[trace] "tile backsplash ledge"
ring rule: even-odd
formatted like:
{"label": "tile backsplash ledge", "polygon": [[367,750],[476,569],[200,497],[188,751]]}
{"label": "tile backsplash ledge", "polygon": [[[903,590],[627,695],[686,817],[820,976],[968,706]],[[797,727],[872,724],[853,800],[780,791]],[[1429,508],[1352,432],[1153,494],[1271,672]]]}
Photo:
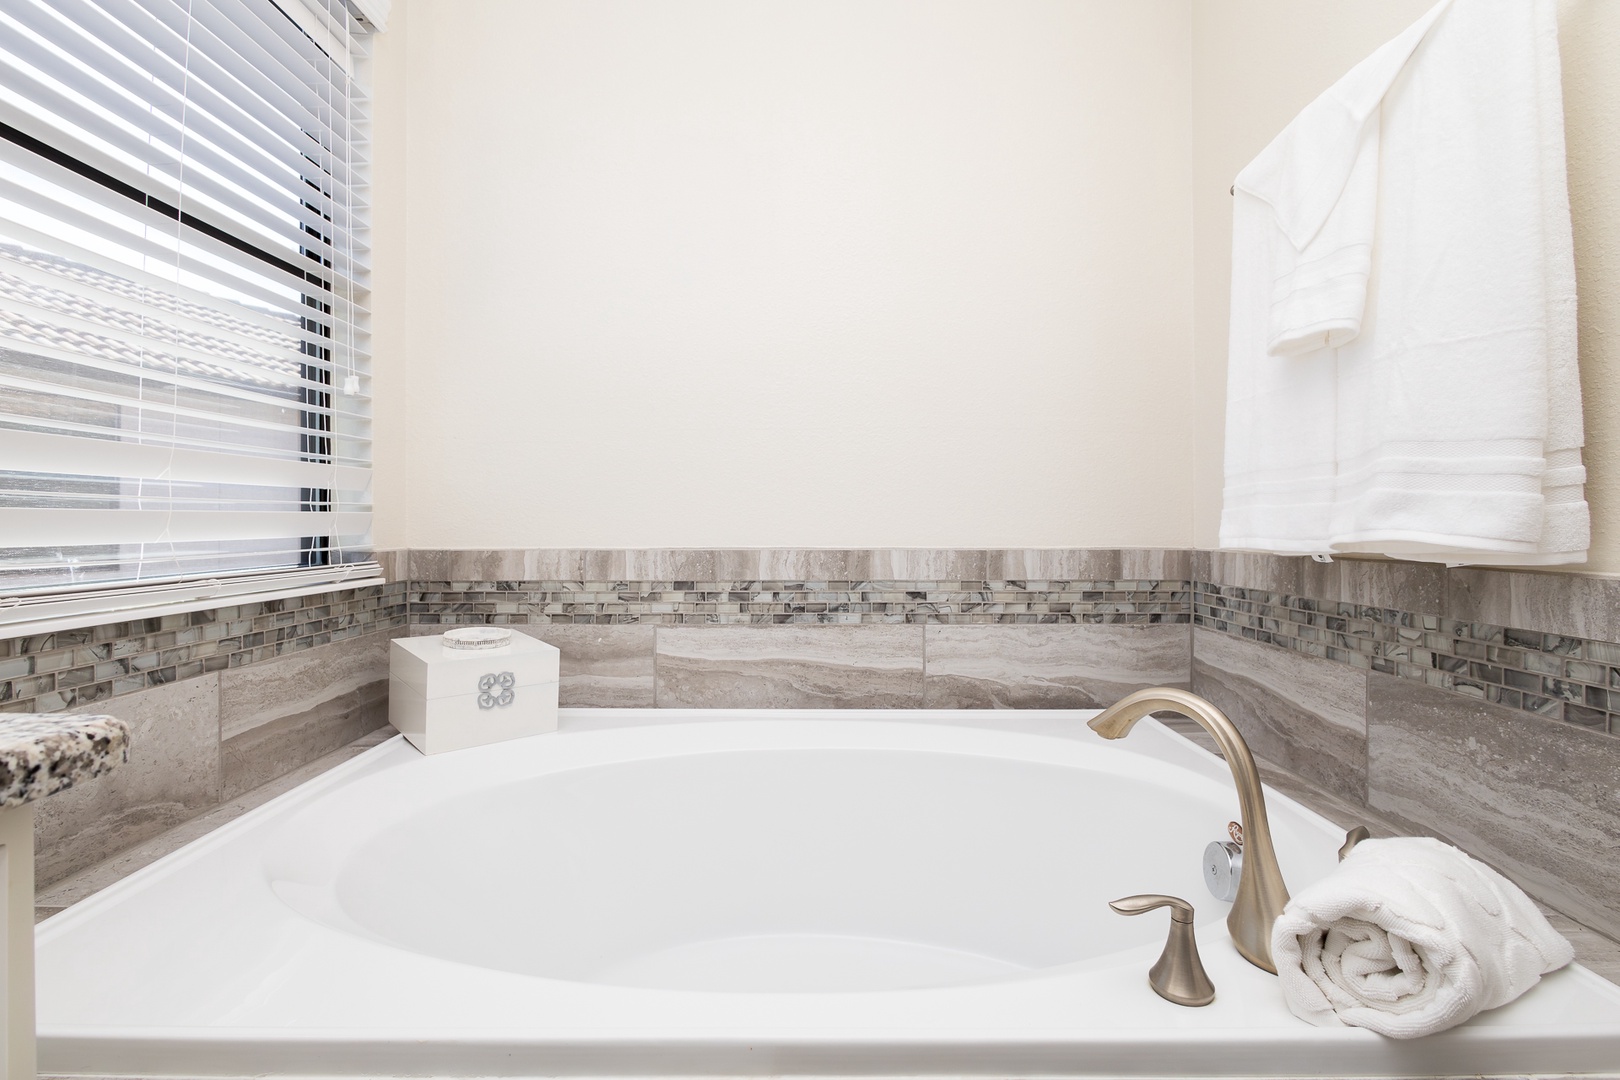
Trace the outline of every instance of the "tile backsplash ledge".
{"label": "tile backsplash ledge", "polygon": [[63,711],[163,685],[252,664],[406,624],[405,583],[393,582],[386,585],[337,590],[149,618],[127,619],[83,628],[0,639],[0,713]]}
{"label": "tile backsplash ledge", "polygon": [[[1365,671],[1378,672],[1608,734],[1620,734],[1620,580],[1575,574],[1446,567],[1378,560],[1343,560],[1323,565],[1304,558],[1166,549],[727,549],[413,551],[408,555],[410,622],[417,628],[467,623],[692,625],[917,622],[935,624],[1192,623],[1202,629],[1256,641]],[[581,573],[577,578],[533,576],[566,569]]]}
{"label": "tile backsplash ledge", "polygon": [[964,625],[1192,625],[1365,671],[1394,675],[1463,696],[1613,735],[1620,734],[1620,580],[1586,576],[1364,560],[1318,564],[1302,558],[1168,549],[513,549],[468,551],[420,550],[378,553],[391,583],[0,641],[0,712],[47,712],[73,708],[375,632],[475,623],[545,626],[596,624],[671,626],[901,624]]}

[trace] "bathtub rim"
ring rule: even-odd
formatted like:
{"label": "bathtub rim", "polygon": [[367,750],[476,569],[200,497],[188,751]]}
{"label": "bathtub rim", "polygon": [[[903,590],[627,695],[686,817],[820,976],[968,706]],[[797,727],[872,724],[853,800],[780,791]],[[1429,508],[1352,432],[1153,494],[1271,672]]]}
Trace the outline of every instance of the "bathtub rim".
{"label": "bathtub rim", "polygon": [[[106,1060],[121,1047],[124,1074],[191,1076],[207,1073],[211,1052],[230,1057],[249,1045],[293,1067],[306,1051],[322,1055],[333,1047],[350,1048],[366,1060],[358,1075],[454,1075],[470,1054],[481,1063],[475,1075],[710,1075],[870,1075],[997,1074],[1013,1070],[1068,1075],[1167,1075],[1141,1072],[1143,1038],[1158,1031],[1161,1069],[1183,1075],[1256,1076],[1254,1069],[1208,1071],[1211,1041],[1237,1054],[1292,1048],[1331,1056],[1334,1049],[1355,1053],[1387,1042],[1360,1029],[1301,1028],[1279,1043],[1273,1030],[1261,1041],[1249,1029],[1223,1033],[1172,1026],[1132,1029],[1111,1038],[1092,1028],[1054,1029],[1050,1039],[1035,1039],[1038,1029],[986,1030],[893,1029],[881,1038],[840,1030],[838,1046],[807,1037],[805,1029],[680,1037],[660,1029],[618,1029],[612,1039],[537,1035],[534,1031],[419,1029],[418,1037],[437,1036],[431,1051],[401,1044],[397,1033],[362,1027],[278,1030],[252,1027],[48,1029],[42,1033],[62,1050]],[[397,735],[262,805],[39,924],[58,934],[145,882],[214,850],[273,815],[320,796],[402,742]],[[917,711],[907,710],[623,710],[562,710],[571,730],[747,719],[749,723],[804,719],[860,723],[880,719],[927,725],[943,723],[998,731],[1025,711],[986,714],[984,710]],[[1222,759],[1156,722],[1141,729],[1137,752],[1226,778]],[[1512,1026],[1488,1024],[1467,1028],[1471,1051],[1487,1051],[1504,1072],[1546,1072]],[[1090,740],[1082,722],[1099,710],[1042,710],[1033,717],[1058,731],[1024,733]],[[1614,1029],[1599,1027],[1563,1032],[1568,1050],[1589,1039],[1598,1055],[1618,1045]],[[1297,800],[1268,787],[1269,801],[1331,830],[1341,827]],[[1615,985],[1578,966],[1553,977],[1615,995]],[[1442,1062],[1457,1052],[1449,1037],[1426,1039],[1414,1056]],[[513,1054],[522,1055],[515,1072],[493,1069]],[[163,1062],[188,1062],[187,1072],[165,1072]],[[1409,1075],[1411,1070],[1378,1070],[1364,1075]],[[1290,1075],[1314,1075],[1293,1063],[1284,1070]],[[1074,1058],[1082,1052],[1090,1066],[1077,1071]],[[254,1075],[223,1066],[218,1075]],[[1322,1076],[1342,1075],[1343,1069],[1329,1064]],[[152,1069],[139,1063],[152,1054]]]}

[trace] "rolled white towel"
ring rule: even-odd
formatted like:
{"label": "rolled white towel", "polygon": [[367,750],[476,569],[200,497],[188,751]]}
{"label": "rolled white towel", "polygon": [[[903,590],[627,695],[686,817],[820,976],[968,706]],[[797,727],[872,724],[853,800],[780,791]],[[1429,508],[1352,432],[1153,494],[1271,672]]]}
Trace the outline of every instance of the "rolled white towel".
{"label": "rolled white towel", "polygon": [[1567,965],[1574,951],[1517,885],[1452,846],[1425,837],[1365,841],[1356,846],[1333,873],[1295,895],[1273,926],[1272,951],[1287,1004],[1294,1015],[1319,1026],[1359,1026],[1395,1038],[1416,1038],[1460,1024],[1479,1012],[1509,1003],[1536,984],[1543,974]]}

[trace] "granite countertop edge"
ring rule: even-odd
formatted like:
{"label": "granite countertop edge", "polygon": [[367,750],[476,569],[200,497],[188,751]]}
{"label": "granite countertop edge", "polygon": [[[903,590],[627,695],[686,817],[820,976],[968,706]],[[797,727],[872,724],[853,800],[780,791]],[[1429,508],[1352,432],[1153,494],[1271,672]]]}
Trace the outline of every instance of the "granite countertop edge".
{"label": "granite countertop edge", "polygon": [[0,719],[0,810],[20,806],[110,771],[128,761],[129,730],[125,722],[109,715],[18,714]]}

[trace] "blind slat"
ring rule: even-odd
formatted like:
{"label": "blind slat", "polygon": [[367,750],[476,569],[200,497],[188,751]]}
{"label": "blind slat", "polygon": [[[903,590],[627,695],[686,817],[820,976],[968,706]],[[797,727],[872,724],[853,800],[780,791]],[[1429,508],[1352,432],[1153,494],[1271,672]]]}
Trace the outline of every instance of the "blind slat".
{"label": "blind slat", "polygon": [[273,131],[286,132],[290,123],[303,139],[288,139],[341,182],[346,180],[323,136],[344,145],[356,141],[357,132],[349,117],[330,108],[331,104],[301,81],[286,77],[280,63],[255,44],[246,31],[232,35],[229,44],[214,31],[222,27],[216,10],[199,0],[195,5],[196,13],[212,20],[214,25],[194,20],[186,33],[187,12],[169,0],[126,0],[118,6],[131,29],[175,65],[189,65],[190,74]]}
{"label": "blind slat", "polygon": [[[42,288],[71,292],[88,299],[102,300],[113,296],[129,313],[146,314],[251,346],[297,349],[303,346],[326,346],[330,339],[289,316],[276,317],[270,313],[239,306],[227,312],[200,302],[198,294],[188,293],[183,287],[120,265],[121,274],[113,272],[110,262],[96,253],[59,241],[53,241],[63,254],[54,257],[43,250],[54,244],[51,237],[0,219],[0,274],[14,275]],[[341,315],[333,316],[332,325],[344,327],[344,333],[369,342],[369,329]]]}
{"label": "blind slat", "polygon": [[[91,238],[99,238],[129,254],[122,257],[148,267],[169,265],[199,281],[211,279],[258,302],[262,307],[304,319],[319,315],[299,299],[312,291],[330,303],[327,293],[355,288],[357,283],[310,259],[298,275],[291,268],[301,260],[288,260],[289,267],[277,265],[214,238],[180,227],[171,217],[106,191],[94,181],[47,161],[34,166],[33,177],[13,179],[0,167],[0,197],[82,233],[81,247]],[[27,167],[26,151],[0,139],[0,166]],[[105,212],[99,215],[65,201],[75,196]],[[370,314],[359,308],[354,315]]]}
{"label": "blind slat", "polygon": [[[5,232],[25,233],[10,222],[0,225],[0,282],[16,279],[27,287],[73,297],[78,304],[106,304],[112,292],[123,315],[171,324],[181,335],[219,338],[245,350],[299,353],[302,347],[324,347],[331,339],[286,318],[277,323],[243,307],[228,314],[176,294],[161,293],[148,282],[116,278],[87,261],[81,264],[43,254],[37,247],[39,235],[28,236],[30,251],[20,244],[6,243]],[[338,313],[329,323],[364,342],[369,339],[369,330]],[[80,248],[72,255],[87,260],[87,254]],[[307,349],[301,355],[312,358]]]}
{"label": "blind slat", "polygon": [[[74,400],[135,409],[177,426],[180,420],[219,424],[226,418],[218,411],[183,406],[164,399],[161,389],[135,399],[76,387],[71,396]],[[302,426],[294,415],[280,423],[251,417],[229,416],[228,422],[241,430],[286,437],[288,445],[296,445],[297,436],[326,434],[323,430]],[[47,397],[59,387],[43,379],[27,379],[0,371],[0,387]],[[288,402],[287,412],[311,411],[296,402]],[[245,438],[242,445],[252,445]]]}
{"label": "blind slat", "polygon": [[[325,340],[287,320],[277,326],[238,317],[227,318],[223,313],[172,296],[167,302],[151,288],[125,281],[123,289],[109,276],[9,244],[0,235],[0,297],[13,298],[17,304],[31,303],[46,309],[75,312],[113,327],[152,324],[174,341],[215,341],[225,351],[275,355],[299,355],[304,343],[319,344]],[[159,336],[159,330],[142,328],[143,336]],[[116,307],[106,293],[115,289]]]}
{"label": "blind slat", "polygon": [[[140,79],[150,81],[142,96],[149,96],[154,108],[177,120],[183,117],[188,127],[197,123],[193,109],[205,114],[203,132],[227,140],[226,146],[264,173],[285,171],[296,174],[310,163],[307,154],[312,145],[320,151],[320,142],[312,143],[308,132],[323,126],[315,116],[290,102],[292,114],[278,109],[221,68],[212,82],[205,75],[210,62],[159,21],[128,3],[108,4],[124,17],[116,20],[87,0],[51,0],[51,6],[40,11],[40,0],[34,0],[36,17],[26,23],[67,51],[109,74],[135,66],[136,75],[124,77],[139,93]],[[345,157],[352,161],[363,140],[342,144]],[[352,181],[346,174],[334,178],[341,187]],[[19,6],[17,16],[28,15],[28,9]],[[321,165],[322,150],[314,162]]]}
{"label": "blind slat", "polygon": [[[12,430],[70,434],[93,440],[103,440],[109,437],[110,429],[103,425],[86,424],[54,417],[48,420],[7,411],[0,411],[0,427]],[[129,437],[150,438],[157,444],[220,454],[243,455],[247,449],[242,443],[165,433],[161,437],[148,435],[136,430],[119,428],[118,433]],[[333,432],[333,448],[329,456],[333,462],[341,466],[364,468],[370,457],[370,439],[353,431]],[[297,447],[290,447],[282,451],[261,448],[256,456],[269,460],[303,461],[305,457]],[[363,422],[364,417],[356,417],[356,422]]]}
{"label": "blind slat", "polygon": [[270,404],[286,403],[288,392],[317,383],[328,383],[333,366],[291,350],[273,354],[246,348],[236,348],[221,339],[190,337],[189,342],[164,332],[166,324],[157,320],[133,328],[76,313],[18,293],[0,271],[0,339],[23,351],[48,350],[48,355],[109,372],[125,371],[210,393],[228,394],[241,400]]}
{"label": "blind slat", "polygon": [[19,626],[11,601],[27,597],[29,626],[50,619],[53,604],[79,618],[97,590],[131,605],[174,599],[152,580],[177,583],[194,574],[248,575],[232,589],[342,580],[370,532],[369,397],[341,384],[367,384],[369,360],[369,107],[353,61],[368,54],[357,23],[342,9],[288,14],[269,0],[10,0],[0,16],[0,328],[0,625]]}
{"label": "blind slat", "polygon": [[[295,251],[301,241],[321,242],[320,237],[303,232],[305,226],[325,235],[332,226],[319,210],[289,193],[285,179],[279,185],[274,177],[291,178],[302,163],[288,147],[286,162],[266,162],[279,168],[258,170],[213,148],[206,139],[224,129],[198,110],[184,114],[189,137],[181,137],[180,120],[130,100],[97,82],[74,87],[89,103],[74,98],[29,70],[0,65],[0,85],[23,97],[49,107],[60,122],[53,123],[34,114],[18,113],[10,123],[131,184],[159,177],[170,188],[170,202],[185,198],[185,193],[223,205],[229,212],[253,223],[281,245]],[[77,73],[69,64],[25,37],[7,41],[4,49],[58,83],[70,82]],[[64,126],[63,122],[114,148],[123,158],[112,156]],[[181,142],[190,168],[179,156]]]}
{"label": "blind slat", "polygon": [[58,544],[155,544],[173,542],[249,540],[324,535],[361,537],[369,531],[370,513],[353,512],[239,512],[219,514],[203,511],[173,511],[118,508],[109,510],[8,508],[6,528],[8,543],[40,547]]}

